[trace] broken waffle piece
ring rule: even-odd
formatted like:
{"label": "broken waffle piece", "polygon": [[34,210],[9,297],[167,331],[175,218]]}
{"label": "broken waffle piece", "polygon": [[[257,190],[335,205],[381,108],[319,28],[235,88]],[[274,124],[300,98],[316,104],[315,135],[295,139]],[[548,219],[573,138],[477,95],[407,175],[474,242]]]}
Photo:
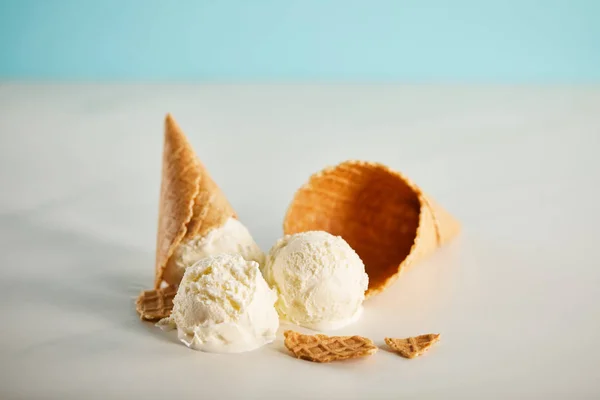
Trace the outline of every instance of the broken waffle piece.
{"label": "broken waffle piece", "polygon": [[177,288],[173,286],[169,286],[159,289],[142,291],[138,297],[136,304],[136,309],[142,320],[155,321],[168,317],[171,313],[173,306],[173,300],[177,292]]}
{"label": "broken waffle piece", "polygon": [[411,359],[421,355],[427,351],[432,345],[439,341],[440,337],[440,334],[425,334],[417,336],[401,339],[389,338],[385,338],[385,343],[403,357]]}
{"label": "broken waffle piece", "polygon": [[371,340],[367,338],[359,336],[327,336],[322,334],[312,335],[306,335],[290,330],[284,332],[285,339],[283,344],[292,352],[295,357],[314,362],[324,363],[349,359],[354,358],[370,356],[376,352],[377,348]]}

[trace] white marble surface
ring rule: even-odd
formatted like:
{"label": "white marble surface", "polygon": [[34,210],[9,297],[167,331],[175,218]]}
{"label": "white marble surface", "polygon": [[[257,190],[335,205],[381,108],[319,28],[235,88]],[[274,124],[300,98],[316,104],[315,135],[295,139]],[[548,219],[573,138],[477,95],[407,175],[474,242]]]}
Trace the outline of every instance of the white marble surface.
{"label": "white marble surface", "polygon": [[[68,85],[0,84],[0,399],[198,399],[269,398],[386,399],[413,398],[579,398],[600,396],[600,279],[598,189],[600,182],[600,88],[386,86]],[[166,111],[172,112],[260,245],[267,250],[281,234],[282,217],[295,190],[317,169],[351,158],[381,161],[407,174],[462,221],[465,229],[459,240],[408,272],[387,292],[367,302],[361,321],[336,333],[366,335],[381,344],[384,337],[440,332],[443,340],[425,356],[410,362],[384,350],[363,361],[320,365],[288,357],[280,339],[259,351],[237,355],[196,353],[177,343],[175,337],[138,320],[133,307],[134,296],[152,283],[163,120]]]}

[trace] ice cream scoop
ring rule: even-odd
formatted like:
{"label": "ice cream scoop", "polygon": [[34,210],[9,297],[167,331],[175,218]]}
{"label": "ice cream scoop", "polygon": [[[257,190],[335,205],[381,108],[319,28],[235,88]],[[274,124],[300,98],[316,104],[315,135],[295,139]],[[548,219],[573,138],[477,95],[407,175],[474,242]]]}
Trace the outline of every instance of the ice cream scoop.
{"label": "ice cream scoop", "polygon": [[246,227],[238,220],[234,218],[229,218],[223,225],[212,229],[206,235],[192,237],[184,241],[176,247],[172,256],[170,257],[164,272],[164,279],[169,282],[179,282],[182,278],[187,267],[206,257],[223,253],[238,254],[248,261],[255,261],[261,265],[264,263],[265,256],[263,252],[256,243]]}
{"label": "ice cream scoop", "polygon": [[311,231],[286,236],[278,241],[269,252],[262,272],[267,282],[277,291],[278,299],[275,305],[281,319],[309,328],[319,330],[331,330],[340,328],[354,321],[360,316],[365,291],[368,285],[368,279],[363,262],[343,238],[321,231]]}
{"label": "ice cream scoop", "polygon": [[198,350],[223,353],[230,352],[243,352],[256,349],[274,340],[279,324],[278,316],[274,306],[276,295],[269,287],[260,272],[258,262],[245,260],[241,255],[221,254],[202,259],[187,268],[173,301],[173,309],[170,317],[162,319],[158,325],[164,328],[177,328],[179,339],[189,347]]}

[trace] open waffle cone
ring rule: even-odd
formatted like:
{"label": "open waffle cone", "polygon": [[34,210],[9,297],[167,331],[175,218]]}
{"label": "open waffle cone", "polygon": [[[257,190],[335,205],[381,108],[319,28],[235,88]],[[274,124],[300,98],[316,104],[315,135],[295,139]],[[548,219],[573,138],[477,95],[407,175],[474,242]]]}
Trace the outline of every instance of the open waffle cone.
{"label": "open waffle cone", "polygon": [[377,348],[370,339],[359,336],[327,336],[322,334],[312,335],[304,335],[294,331],[288,330],[284,332],[284,345],[298,358],[315,362],[324,363],[354,358],[370,356],[376,352]]}
{"label": "open waffle cone", "polygon": [[297,191],[284,219],[284,234],[291,234],[308,231],[321,230],[343,237],[362,259],[369,278],[367,297],[381,292],[397,279],[402,269],[429,256],[439,247],[456,236],[460,230],[460,224],[410,180],[401,174],[381,164],[361,161],[346,161],[334,167],[328,168],[312,176],[307,183]]}

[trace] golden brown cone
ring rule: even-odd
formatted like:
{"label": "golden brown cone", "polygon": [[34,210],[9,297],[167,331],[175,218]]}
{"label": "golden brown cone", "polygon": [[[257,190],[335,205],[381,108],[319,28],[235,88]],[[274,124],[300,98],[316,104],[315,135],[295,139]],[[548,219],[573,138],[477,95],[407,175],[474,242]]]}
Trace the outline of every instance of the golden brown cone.
{"label": "golden brown cone", "polygon": [[403,357],[411,359],[421,355],[427,351],[432,345],[439,341],[440,337],[440,334],[425,334],[417,336],[402,339],[388,338],[384,339],[386,344]]}
{"label": "golden brown cone", "polygon": [[224,224],[229,217],[236,217],[235,212],[220,189],[210,177],[206,169],[198,159],[193,149],[182,131],[172,116],[168,114],[165,121],[165,132],[163,153],[162,178],[159,205],[159,215],[157,236],[156,257],[155,290],[159,288],[163,280],[176,287],[181,279],[181,271],[168,267],[170,257],[181,242],[196,236],[203,236],[210,230]]}
{"label": "golden brown cone", "polygon": [[230,217],[236,217],[236,213],[225,196],[217,185],[212,179],[203,165],[199,160],[198,162],[201,179],[200,180],[199,190],[194,203],[192,218],[189,223],[185,239],[189,239],[198,236],[204,236],[212,229],[223,225]]}
{"label": "golden brown cone", "polygon": [[334,167],[328,168],[312,176],[306,184],[297,191],[287,212],[284,222],[284,234],[290,234],[314,230],[321,230],[343,237],[363,260],[369,279],[369,287],[365,296],[377,294],[394,282],[403,268],[427,257],[439,247],[457,235],[460,229],[459,223],[406,177],[382,164],[360,161],[346,161]]}

